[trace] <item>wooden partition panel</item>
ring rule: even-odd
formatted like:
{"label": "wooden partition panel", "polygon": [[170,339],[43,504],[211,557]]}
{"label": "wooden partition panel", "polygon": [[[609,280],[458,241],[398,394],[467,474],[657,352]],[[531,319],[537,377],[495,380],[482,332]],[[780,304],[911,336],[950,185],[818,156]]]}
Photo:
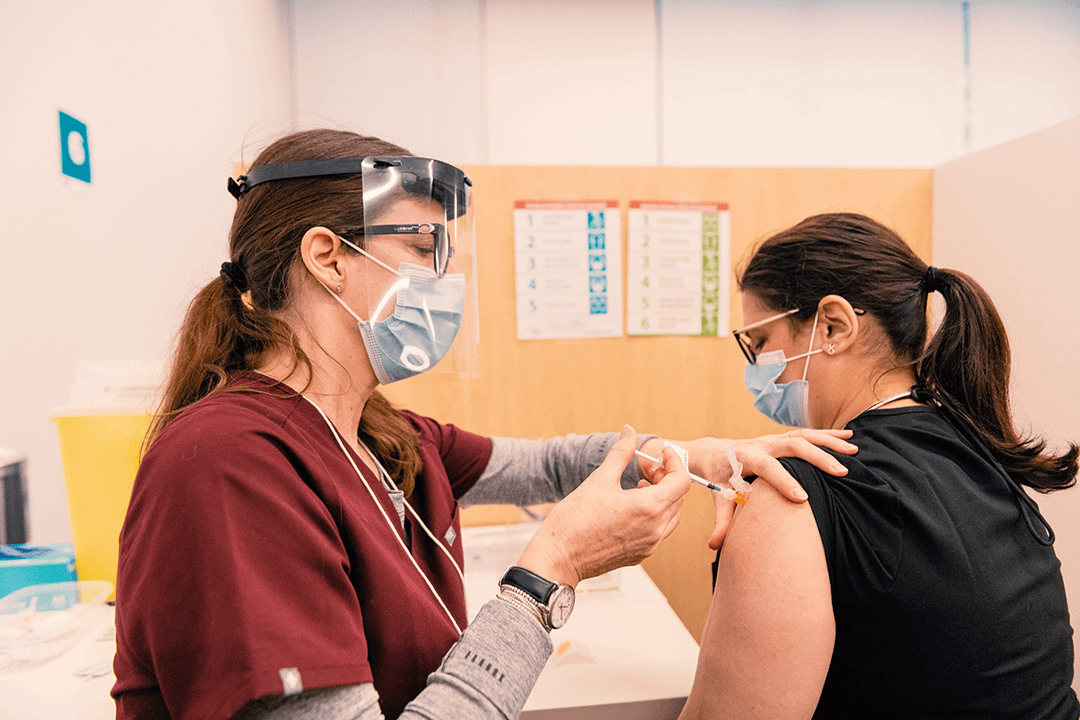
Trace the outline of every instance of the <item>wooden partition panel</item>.
{"label": "wooden partition panel", "polygon": [[[924,259],[930,259],[932,215],[932,171],[920,170],[646,168],[468,167],[475,186],[480,323],[480,378],[470,380],[423,376],[385,388],[391,401],[478,433],[531,438],[598,431],[618,431],[624,423],[667,438],[750,437],[781,429],[756,412],[742,383],[744,360],[731,337],[624,337],[574,340],[518,340],[516,336],[513,229],[514,200],[618,200],[623,214],[625,259],[626,210],[631,200],[688,201],[722,201],[730,204],[732,265],[736,269],[754,244],[814,213],[837,211],[862,212],[896,229]],[[644,566],[691,633],[700,639],[711,595],[710,564],[714,557],[705,544],[712,528],[713,509],[708,490],[694,486],[685,504],[680,527]],[[741,326],[741,307],[733,281],[731,327]]]}

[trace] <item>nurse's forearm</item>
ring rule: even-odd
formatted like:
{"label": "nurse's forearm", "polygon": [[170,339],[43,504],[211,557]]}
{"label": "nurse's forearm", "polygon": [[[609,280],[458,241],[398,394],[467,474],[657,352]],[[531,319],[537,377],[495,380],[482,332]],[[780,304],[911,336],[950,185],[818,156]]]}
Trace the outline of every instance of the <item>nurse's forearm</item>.
{"label": "nurse's forearm", "polygon": [[[559,501],[571,492],[602,463],[619,436],[617,433],[595,433],[587,435],[570,435],[555,438],[530,440],[513,438],[494,437],[491,457],[480,479],[460,500],[466,506],[485,504],[509,504],[523,506]],[[626,489],[636,487],[639,476],[636,462],[631,462],[623,473],[622,484]],[[639,435],[639,446],[655,436]]]}
{"label": "nurse's forearm", "polygon": [[494,599],[485,604],[459,640],[444,658],[441,668],[429,676],[427,688],[405,708],[401,720],[499,719],[518,717],[552,650],[551,638],[537,620],[507,602]]}

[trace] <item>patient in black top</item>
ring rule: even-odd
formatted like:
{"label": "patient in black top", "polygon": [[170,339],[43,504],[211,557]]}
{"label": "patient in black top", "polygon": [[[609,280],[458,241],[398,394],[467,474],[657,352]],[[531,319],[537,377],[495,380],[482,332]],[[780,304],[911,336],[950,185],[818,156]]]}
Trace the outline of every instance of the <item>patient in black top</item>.
{"label": "patient in black top", "polygon": [[[1040,438],[1020,436],[1009,413],[1009,350],[1004,328],[991,300],[976,282],[961,272],[927,267],[894,232],[859,214],[814,216],[762,243],[739,278],[746,327],[734,334],[747,358],[746,381],[757,407],[775,420],[802,427],[852,429],[859,454],[837,457],[850,470],[845,477],[829,477],[798,459],[783,462],[809,493],[808,505],[791,504],[761,482],[735,517],[718,561],[716,589],[703,636],[697,676],[683,718],[1043,718],[1077,720],[1080,708],[1072,688],[1073,642],[1060,565],[1052,547],[1053,533],[1021,485],[1045,493],[1075,484],[1078,446],[1056,455]],[[928,328],[927,298],[936,291],[944,297],[945,313],[935,333]]]}

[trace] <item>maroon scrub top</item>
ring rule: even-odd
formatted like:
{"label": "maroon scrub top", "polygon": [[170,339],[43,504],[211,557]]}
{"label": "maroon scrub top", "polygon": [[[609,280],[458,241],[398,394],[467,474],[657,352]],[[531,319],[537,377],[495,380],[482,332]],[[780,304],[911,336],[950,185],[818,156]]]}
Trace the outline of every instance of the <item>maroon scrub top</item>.
{"label": "maroon scrub top", "polygon": [[[117,717],[229,718],[254,699],[283,692],[282,670],[297,669],[305,689],[374,682],[384,715],[393,719],[425,687],[425,680],[459,636],[394,534],[404,537],[393,503],[379,479],[349,450],[391,523],[387,522],[317,410],[297,393],[254,372],[233,376],[231,389],[198,402],[165,427],[141,462],[121,535],[116,607],[117,651],[115,660]],[[423,468],[409,502],[459,565],[463,563],[457,500],[476,482],[490,459],[491,440],[408,412],[401,413],[419,431]],[[449,559],[407,514],[410,551],[462,628],[467,624],[462,582]]]}

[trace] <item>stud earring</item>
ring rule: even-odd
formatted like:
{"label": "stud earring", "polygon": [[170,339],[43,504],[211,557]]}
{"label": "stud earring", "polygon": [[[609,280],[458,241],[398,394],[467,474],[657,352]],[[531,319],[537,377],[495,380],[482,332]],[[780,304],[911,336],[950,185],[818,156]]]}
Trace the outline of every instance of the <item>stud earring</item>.
{"label": "stud earring", "polygon": [[336,292],[340,294],[341,293],[343,292],[344,286],[343,288],[343,283],[339,283],[336,287]]}
{"label": "stud earring", "polygon": [[827,354],[831,356],[835,353],[836,347],[835,348],[835,343],[830,343],[827,349]]}

